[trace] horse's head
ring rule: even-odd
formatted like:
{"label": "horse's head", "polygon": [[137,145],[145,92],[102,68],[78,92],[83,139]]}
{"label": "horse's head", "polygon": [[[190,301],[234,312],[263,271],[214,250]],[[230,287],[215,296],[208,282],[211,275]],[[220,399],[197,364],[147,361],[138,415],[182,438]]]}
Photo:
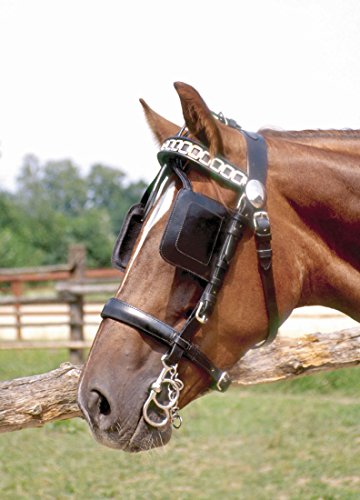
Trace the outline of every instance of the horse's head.
{"label": "horse's head", "polygon": [[[141,204],[131,210],[114,251],[114,263],[127,269],[118,293],[105,307],[101,324],[82,374],[78,396],[79,404],[96,438],[105,445],[130,451],[136,451],[162,445],[170,439],[172,424],[179,424],[178,410],[208,390],[211,385],[223,391],[229,383],[226,372],[250,347],[274,334],[278,321],[271,264],[270,238],[264,192],[266,161],[266,144],[258,145],[263,139],[242,133],[234,122],[212,114],[200,96],[192,87],[179,83],[175,85],[181,101],[186,127],[182,129],[155,113],[142,101],[147,121],[160,144],[165,143],[158,157],[163,169],[145,194]],[[252,163],[260,163],[259,172]],[[177,135],[173,141],[166,140]],[[269,205],[274,203],[269,196]]]}

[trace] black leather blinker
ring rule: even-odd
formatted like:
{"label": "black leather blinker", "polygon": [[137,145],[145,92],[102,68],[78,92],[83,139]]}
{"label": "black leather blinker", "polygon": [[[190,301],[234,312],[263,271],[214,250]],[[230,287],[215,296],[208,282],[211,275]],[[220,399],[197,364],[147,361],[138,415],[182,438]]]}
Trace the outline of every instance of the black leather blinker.
{"label": "black leather blinker", "polygon": [[219,252],[224,239],[224,228],[227,215],[227,211],[224,206],[212,199],[188,189],[181,189],[177,195],[160,245],[160,253],[164,260],[171,264],[186,270],[206,280],[210,277],[214,259]]}
{"label": "black leather blinker", "polygon": [[113,251],[112,258],[112,262],[113,266],[123,271],[124,271],[128,263],[137,238],[142,226],[145,209],[144,204],[140,203],[131,207],[128,212],[116,241]]}

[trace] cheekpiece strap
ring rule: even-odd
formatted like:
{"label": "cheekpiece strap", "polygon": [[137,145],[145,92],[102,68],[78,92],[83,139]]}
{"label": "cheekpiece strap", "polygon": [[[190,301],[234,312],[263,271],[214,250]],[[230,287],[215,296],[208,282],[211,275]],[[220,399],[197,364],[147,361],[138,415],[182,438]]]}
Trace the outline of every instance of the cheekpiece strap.
{"label": "cheekpiece strap", "polygon": [[[266,339],[255,346],[254,348],[262,347],[272,342],[276,337],[279,325],[279,315],[276,298],[276,294],[272,266],[271,229],[269,217],[266,208],[266,203],[265,188],[266,184],[268,163],[267,158],[267,147],[265,139],[259,134],[241,131],[247,142],[247,150],[249,182],[245,189],[250,207],[253,212],[253,226],[257,252],[259,268],[268,319],[268,333]],[[252,192],[250,194],[250,184]]]}
{"label": "cheekpiece strap", "polygon": [[250,132],[242,131],[242,136],[246,139],[247,145],[247,154],[248,164],[247,164],[249,180],[253,179],[258,181],[262,183],[265,188],[265,184],[266,186],[267,170],[268,163],[267,158],[267,149],[266,142],[263,136],[259,134]]}
{"label": "cheekpiece strap", "polygon": [[265,340],[254,346],[254,348],[259,348],[272,342],[276,337],[279,326],[279,315],[276,297],[275,283],[272,268],[271,229],[269,219],[266,212],[260,212],[256,218],[255,229],[255,238],[259,267],[259,271],[261,279],[268,319],[268,333]]}

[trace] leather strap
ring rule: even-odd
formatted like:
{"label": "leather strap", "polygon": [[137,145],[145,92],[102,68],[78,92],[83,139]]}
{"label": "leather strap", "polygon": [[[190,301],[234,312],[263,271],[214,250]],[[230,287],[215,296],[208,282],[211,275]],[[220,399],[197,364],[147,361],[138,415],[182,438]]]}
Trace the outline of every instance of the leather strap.
{"label": "leather strap", "polygon": [[[274,279],[272,269],[271,229],[269,219],[264,207],[259,210],[255,210],[253,214],[255,238],[258,258],[259,268],[268,319],[268,330],[266,339],[253,347],[255,348],[261,347],[270,343],[275,339],[279,326],[279,314],[277,305]],[[248,172],[249,180],[257,180],[261,182],[265,188],[266,184],[268,163],[267,158],[267,147],[265,139],[259,134],[241,131],[246,140],[247,144]]]}
{"label": "leather strap", "polygon": [[245,139],[247,144],[247,162],[248,174],[249,180],[254,179],[260,181],[265,188],[267,176],[267,149],[266,142],[263,136],[256,133],[248,132],[241,130],[242,134]]}
{"label": "leather strap", "polygon": [[197,346],[192,343],[182,336],[182,332],[177,331],[167,324],[147,313],[125,302],[115,298],[111,298],[105,305],[101,314],[102,318],[109,318],[124,323],[137,329],[157,339],[171,347],[175,346],[181,349],[183,355],[191,361],[195,363],[203,369],[211,377],[213,385],[220,391],[225,391],[230,383],[230,379],[226,373],[215,366],[204,353],[199,350]]}
{"label": "leather strap", "polygon": [[255,239],[258,257],[259,268],[268,319],[268,331],[266,339],[253,347],[256,348],[261,347],[270,343],[275,339],[280,324],[278,308],[277,304],[274,278],[272,268],[271,230],[269,220],[265,212],[262,217],[258,217],[255,230]]}

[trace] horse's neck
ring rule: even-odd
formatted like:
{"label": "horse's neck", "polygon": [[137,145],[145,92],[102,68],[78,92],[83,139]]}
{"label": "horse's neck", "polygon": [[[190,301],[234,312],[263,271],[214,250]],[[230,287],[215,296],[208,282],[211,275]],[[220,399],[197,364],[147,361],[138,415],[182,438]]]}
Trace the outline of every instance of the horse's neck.
{"label": "horse's neck", "polygon": [[[274,184],[276,194],[272,207],[278,227],[281,227],[283,218],[288,216],[292,241],[291,251],[301,256],[305,276],[299,305],[304,304],[320,304],[336,307],[360,321],[360,136],[347,138],[342,134],[329,133],[329,138],[324,135],[299,138],[295,140],[285,136],[270,139],[269,155],[272,166],[269,182]],[[276,202],[282,207],[282,213],[277,209]]]}
{"label": "horse's neck", "polygon": [[320,130],[316,131],[310,130],[304,131],[284,132],[272,130],[264,130],[264,134],[268,137],[277,138],[283,141],[300,144],[322,149],[325,150],[335,151],[339,153],[349,153],[360,154],[360,130]]}

